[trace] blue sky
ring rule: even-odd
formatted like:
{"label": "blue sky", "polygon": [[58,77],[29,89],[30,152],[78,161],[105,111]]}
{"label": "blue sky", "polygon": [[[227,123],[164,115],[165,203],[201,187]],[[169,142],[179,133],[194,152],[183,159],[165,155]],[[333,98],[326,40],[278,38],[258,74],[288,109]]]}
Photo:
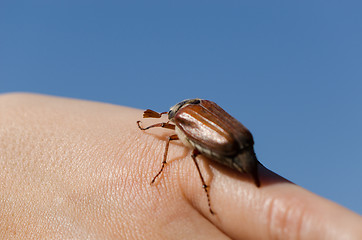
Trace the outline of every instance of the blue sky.
{"label": "blue sky", "polygon": [[362,214],[362,126],[362,18],[360,1],[140,1],[15,1],[1,0],[0,5],[0,93],[18,91],[33,92],[98,101],[144,109],[148,107],[162,112],[183,99],[197,97],[213,100],[238,119],[252,131],[255,139],[258,158],[268,168],[309,190]]}

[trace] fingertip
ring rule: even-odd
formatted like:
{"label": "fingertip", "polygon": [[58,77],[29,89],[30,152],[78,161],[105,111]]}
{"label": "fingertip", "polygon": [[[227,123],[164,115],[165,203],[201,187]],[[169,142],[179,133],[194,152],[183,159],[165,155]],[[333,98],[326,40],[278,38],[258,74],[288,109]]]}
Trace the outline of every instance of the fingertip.
{"label": "fingertip", "polygon": [[[247,181],[247,176],[241,176],[233,172],[227,173],[215,171],[211,187],[211,196],[212,206],[218,213],[217,218],[209,218],[216,226],[233,239],[320,239],[324,236],[329,236],[329,239],[336,239],[344,235],[359,231],[356,227],[356,223],[362,224],[361,218],[356,217],[356,214],[328,200],[316,195],[285,179],[262,166],[259,166],[261,187],[257,187],[253,182]],[[331,234],[332,229],[337,235]]]}

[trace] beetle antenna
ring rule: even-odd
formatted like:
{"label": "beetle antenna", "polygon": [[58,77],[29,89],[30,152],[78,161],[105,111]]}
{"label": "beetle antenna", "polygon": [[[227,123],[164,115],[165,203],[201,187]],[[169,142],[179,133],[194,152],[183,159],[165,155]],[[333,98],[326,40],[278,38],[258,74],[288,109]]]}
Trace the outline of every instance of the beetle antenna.
{"label": "beetle antenna", "polygon": [[163,112],[159,113],[150,109],[146,109],[148,110],[145,110],[143,114],[143,118],[160,118],[163,114],[167,114],[169,112]]}

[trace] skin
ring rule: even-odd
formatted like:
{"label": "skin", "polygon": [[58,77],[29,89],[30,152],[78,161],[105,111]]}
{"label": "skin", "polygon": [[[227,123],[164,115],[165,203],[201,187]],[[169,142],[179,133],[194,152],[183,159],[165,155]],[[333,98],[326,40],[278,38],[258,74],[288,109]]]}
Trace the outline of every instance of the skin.
{"label": "skin", "polygon": [[140,131],[135,123],[140,119],[145,126],[159,120],[141,119],[142,110],[100,103],[29,94],[6,94],[0,96],[0,238],[5,239],[362,239],[362,217],[328,200],[322,198],[292,183],[259,165],[261,187],[257,188],[249,175],[243,175],[200,157],[198,161],[204,176],[210,187],[211,204],[216,215],[210,214],[198,174],[190,156],[191,151],[176,141],[170,144],[169,163],[154,185],[150,185],[151,180],[160,168],[166,139],[173,131],[162,129],[153,129],[146,132]]}

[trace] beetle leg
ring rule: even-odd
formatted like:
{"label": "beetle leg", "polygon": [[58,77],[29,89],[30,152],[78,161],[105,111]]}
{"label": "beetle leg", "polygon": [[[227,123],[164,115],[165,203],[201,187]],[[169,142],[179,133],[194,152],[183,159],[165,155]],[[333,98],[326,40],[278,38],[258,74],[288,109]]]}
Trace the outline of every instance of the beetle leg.
{"label": "beetle leg", "polygon": [[142,121],[137,121],[138,127],[142,130],[147,130],[151,128],[158,127],[170,129],[174,130],[175,129],[175,125],[171,124],[167,122],[165,122],[154,124],[144,128],[142,126],[141,128],[140,122]]}
{"label": "beetle leg", "polygon": [[[167,157],[169,145],[170,141],[174,140],[178,140],[179,139],[177,135],[175,134],[170,136],[169,136],[167,141],[166,144],[164,153],[163,160],[161,168],[157,174],[155,175],[150,184],[153,184],[158,176],[162,173],[163,170],[167,163]],[[173,124],[172,126],[174,126]]]}
{"label": "beetle leg", "polygon": [[195,164],[201,180],[202,182],[202,186],[206,194],[208,202],[209,210],[212,215],[215,215],[215,212],[212,210],[211,205],[209,193],[208,188],[209,190],[209,186],[205,183],[204,179],[200,170],[200,168],[196,160],[196,157],[201,153],[196,149],[194,149],[191,156]]}

